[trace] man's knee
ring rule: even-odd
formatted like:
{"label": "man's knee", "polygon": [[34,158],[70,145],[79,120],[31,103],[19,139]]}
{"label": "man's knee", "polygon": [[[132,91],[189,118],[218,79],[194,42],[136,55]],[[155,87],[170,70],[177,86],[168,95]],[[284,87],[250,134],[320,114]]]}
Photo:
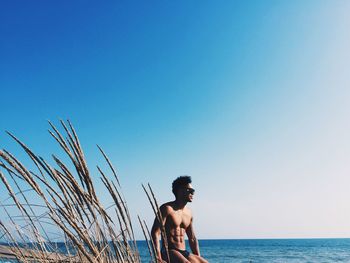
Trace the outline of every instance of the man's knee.
{"label": "man's knee", "polygon": [[202,263],[210,263],[208,261],[201,257],[196,258],[199,260],[195,262]]}
{"label": "man's knee", "polygon": [[203,258],[199,256],[193,255],[191,255],[189,259],[190,261],[190,263],[209,263],[208,261]]}
{"label": "man's knee", "polygon": [[192,254],[189,258],[189,262],[192,263],[200,263],[205,262],[201,260],[201,257],[193,255]]}

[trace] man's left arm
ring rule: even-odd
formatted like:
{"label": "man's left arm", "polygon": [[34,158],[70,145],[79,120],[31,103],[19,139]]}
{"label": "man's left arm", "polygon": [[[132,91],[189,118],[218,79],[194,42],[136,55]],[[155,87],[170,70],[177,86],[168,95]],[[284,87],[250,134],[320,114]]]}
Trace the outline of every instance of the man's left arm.
{"label": "man's left arm", "polygon": [[193,217],[190,224],[186,230],[186,233],[188,237],[190,247],[193,253],[194,254],[200,256],[199,244],[194,232],[193,223]]}

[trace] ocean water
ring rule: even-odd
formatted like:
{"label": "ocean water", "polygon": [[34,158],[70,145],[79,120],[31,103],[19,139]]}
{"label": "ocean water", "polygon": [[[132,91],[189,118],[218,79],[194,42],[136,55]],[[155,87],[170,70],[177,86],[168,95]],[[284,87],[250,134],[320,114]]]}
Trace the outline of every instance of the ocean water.
{"label": "ocean water", "polygon": [[[260,262],[265,263],[281,263],[285,262],[290,263],[312,263],[350,262],[350,239],[255,239],[245,240],[199,240],[201,255],[211,263],[232,263],[239,262],[250,263],[248,262],[256,263]],[[142,263],[149,263],[150,259],[147,246],[145,241],[137,241]],[[11,263],[16,261],[0,259],[0,263]]]}
{"label": "ocean water", "polygon": [[[281,263],[285,262],[292,263],[311,263],[350,262],[350,239],[259,239],[243,240],[199,240],[201,255],[211,263],[250,263],[248,262],[257,263]],[[147,263],[150,261],[145,243],[139,242],[139,248],[142,262]]]}

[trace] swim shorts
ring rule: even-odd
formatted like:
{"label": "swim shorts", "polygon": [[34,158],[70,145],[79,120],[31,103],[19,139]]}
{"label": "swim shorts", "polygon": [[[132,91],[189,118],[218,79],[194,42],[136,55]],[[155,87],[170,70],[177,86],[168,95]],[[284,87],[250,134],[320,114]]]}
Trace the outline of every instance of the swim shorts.
{"label": "swim shorts", "polygon": [[[169,249],[169,250],[173,250],[177,251],[183,256],[187,259],[189,258],[190,254],[191,253],[186,250],[181,250],[177,248],[173,247],[172,247],[170,248]],[[165,249],[162,249],[162,258],[166,260],[167,259],[167,255]]]}

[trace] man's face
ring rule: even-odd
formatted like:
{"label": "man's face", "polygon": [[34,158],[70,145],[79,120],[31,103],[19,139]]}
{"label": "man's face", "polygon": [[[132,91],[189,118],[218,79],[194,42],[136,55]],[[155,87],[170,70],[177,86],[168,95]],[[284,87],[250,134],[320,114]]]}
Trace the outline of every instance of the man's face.
{"label": "man's face", "polygon": [[195,191],[191,184],[187,184],[186,186],[180,188],[179,190],[179,194],[184,200],[188,202],[192,202]]}

